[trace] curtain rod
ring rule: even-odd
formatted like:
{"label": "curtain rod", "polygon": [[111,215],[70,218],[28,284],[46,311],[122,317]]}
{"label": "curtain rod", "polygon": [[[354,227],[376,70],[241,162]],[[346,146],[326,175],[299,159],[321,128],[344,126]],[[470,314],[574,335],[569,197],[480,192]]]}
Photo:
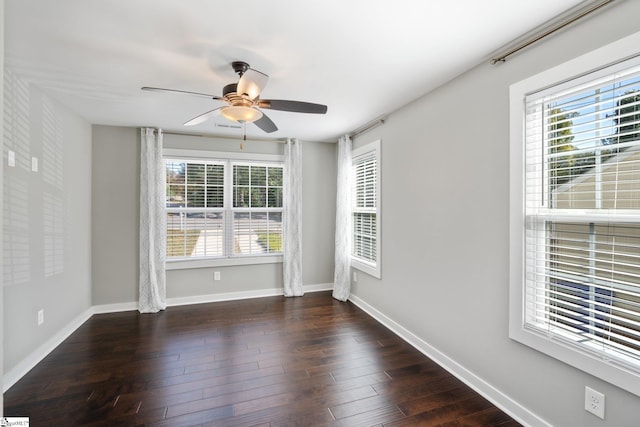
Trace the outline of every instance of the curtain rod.
{"label": "curtain rod", "polygon": [[616,0],[605,0],[597,4],[578,10],[560,22],[533,36],[502,54],[495,57],[490,61],[491,65],[494,65],[498,63],[505,63],[506,58],[540,40],[565,27],[607,5]]}
{"label": "curtain rod", "polygon": [[387,116],[381,116],[373,120],[354,130],[348,134],[350,138],[352,138],[356,137],[365,132],[373,128],[385,123],[386,117]]}
{"label": "curtain rod", "polygon": [[162,130],[163,135],[187,136],[194,137],[210,138],[213,139],[226,139],[237,140],[247,142],[265,142],[286,143],[287,139],[266,138],[252,137],[245,140],[243,137],[230,135],[229,136],[219,135],[213,135],[193,133]]}

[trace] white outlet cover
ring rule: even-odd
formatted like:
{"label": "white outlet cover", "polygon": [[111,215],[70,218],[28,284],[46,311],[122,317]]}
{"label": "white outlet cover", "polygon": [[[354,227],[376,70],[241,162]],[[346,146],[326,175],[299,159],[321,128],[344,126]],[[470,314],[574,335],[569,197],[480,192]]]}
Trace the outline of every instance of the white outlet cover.
{"label": "white outlet cover", "polygon": [[605,410],[605,395],[589,387],[585,387],[585,410],[595,415],[604,420],[605,418],[604,412]]}
{"label": "white outlet cover", "polygon": [[8,166],[11,167],[15,167],[16,162],[15,157],[15,152],[11,150],[8,150],[8,157],[7,155],[8,161]]}
{"label": "white outlet cover", "polygon": [[38,158],[36,157],[32,157],[32,170],[33,172],[37,172],[38,170]]}

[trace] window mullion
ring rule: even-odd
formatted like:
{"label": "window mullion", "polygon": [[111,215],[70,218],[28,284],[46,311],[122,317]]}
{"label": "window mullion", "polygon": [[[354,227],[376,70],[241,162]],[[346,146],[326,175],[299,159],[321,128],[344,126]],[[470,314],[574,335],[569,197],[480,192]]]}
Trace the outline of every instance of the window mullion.
{"label": "window mullion", "polygon": [[234,220],[232,207],[233,205],[233,192],[234,188],[233,184],[233,169],[231,160],[227,160],[225,163],[224,184],[224,224],[225,222],[224,254],[227,258],[233,256],[234,242]]}

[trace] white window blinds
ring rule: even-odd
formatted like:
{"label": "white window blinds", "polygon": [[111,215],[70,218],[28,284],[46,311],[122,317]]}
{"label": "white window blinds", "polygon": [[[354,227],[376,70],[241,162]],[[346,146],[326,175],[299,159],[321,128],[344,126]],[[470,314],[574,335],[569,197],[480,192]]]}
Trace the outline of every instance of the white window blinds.
{"label": "white window blinds", "polygon": [[283,209],[283,169],[281,165],[274,165],[233,163],[233,236],[234,244],[233,255],[250,255],[272,253],[282,253],[283,231],[282,219]]}
{"label": "white window blinds", "polygon": [[224,255],[225,227],[224,198],[225,164],[220,162],[172,159],[165,159],[166,183],[167,243],[167,260],[194,257],[219,257]]}
{"label": "white window blinds", "polygon": [[640,371],[640,67],[618,64],[615,68],[607,69],[526,97],[525,146],[525,207],[526,211],[524,327],[608,361]]}
{"label": "white window blinds", "polygon": [[353,256],[361,259],[367,262],[376,263],[377,259],[377,168],[376,151],[372,151],[353,158],[352,169],[353,174],[352,181],[353,194],[352,198],[353,206],[353,244],[352,246]]}

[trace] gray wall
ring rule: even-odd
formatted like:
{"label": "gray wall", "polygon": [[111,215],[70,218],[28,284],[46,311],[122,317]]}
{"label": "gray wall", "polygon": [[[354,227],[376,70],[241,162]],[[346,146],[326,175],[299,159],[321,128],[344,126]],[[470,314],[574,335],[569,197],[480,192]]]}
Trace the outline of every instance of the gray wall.
{"label": "gray wall", "polygon": [[[93,130],[93,305],[137,302],[138,274],[138,236],[139,129],[94,125]],[[333,282],[333,234],[335,218],[335,144],[304,141],[303,150],[303,279],[306,286]],[[167,271],[167,298],[188,298],[207,295],[268,290],[282,287],[282,263],[257,265],[174,270]],[[240,151],[240,141],[191,136],[164,135],[164,147],[169,148],[235,152]],[[283,144],[265,141],[247,141],[242,151],[250,153],[282,154]],[[221,281],[213,281],[213,271],[221,271]],[[117,174],[111,167],[117,164]]]}
{"label": "gray wall", "polygon": [[[5,82],[3,163],[7,161],[8,149],[16,153],[16,167],[3,167],[3,245],[4,373],[8,372],[91,307],[91,183],[91,126],[10,70],[5,68]],[[37,327],[37,311],[44,309],[44,324]],[[38,172],[31,172],[31,157],[38,157]]]}
{"label": "gray wall", "polygon": [[93,149],[92,170],[92,305],[138,301],[138,259],[139,165],[139,130],[133,128],[98,126],[92,128]]}
{"label": "gray wall", "polygon": [[[385,124],[354,140],[356,146],[382,138],[382,280],[377,280],[362,273],[353,288],[354,294],[554,426],[638,426],[640,398],[508,339],[509,205],[509,88],[510,84],[639,30],[640,1],[617,2],[604,12],[513,57],[504,64],[494,66],[484,63],[391,115]],[[606,421],[602,421],[583,410],[585,384],[606,394]]]}
{"label": "gray wall", "polygon": [[[0,81],[4,81],[4,0],[0,0]],[[2,262],[0,262],[0,366],[3,366],[3,327],[4,323],[3,304],[3,271]],[[0,129],[4,129],[4,85],[0,85]],[[0,161],[0,188],[2,188],[3,182],[3,175],[4,161]],[[0,392],[0,417],[4,416],[3,407],[3,394]],[[0,372],[0,390],[3,390],[3,368]],[[4,135],[0,131],[0,145],[4,146]],[[0,197],[0,212],[3,212],[3,197]],[[0,229],[2,229],[2,218],[0,215]],[[0,239],[0,250],[2,247],[2,242]]]}

